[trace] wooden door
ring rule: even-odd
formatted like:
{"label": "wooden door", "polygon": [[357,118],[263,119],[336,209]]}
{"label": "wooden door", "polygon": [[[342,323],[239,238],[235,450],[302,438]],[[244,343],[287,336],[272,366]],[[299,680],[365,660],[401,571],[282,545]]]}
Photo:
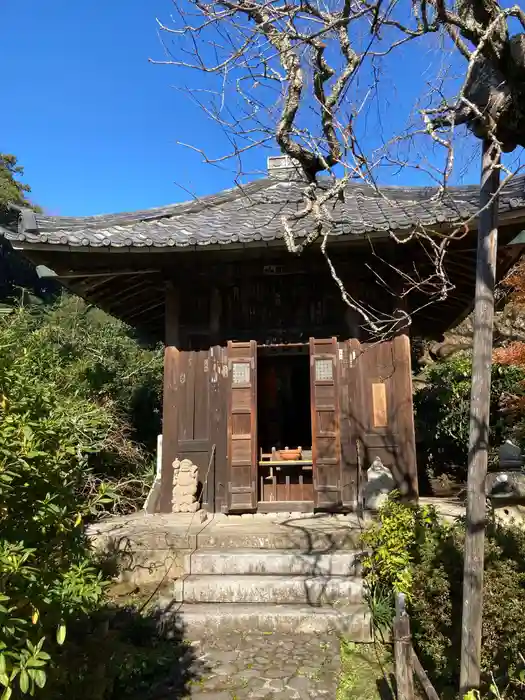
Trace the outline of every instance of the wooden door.
{"label": "wooden door", "polygon": [[357,360],[359,371],[362,400],[361,405],[361,413],[357,422],[363,447],[362,469],[366,470],[377,456],[391,470],[398,487],[402,494],[412,496],[417,494],[417,475],[413,413],[411,368],[410,363],[410,342],[407,335],[400,335],[388,340],[376,343],[365,343],[361,345],[361,353]]}
{"label": "wooden door", "polygon": [[246,511],[255,510],[257,505],[257,437],[256,368],[257,346],[255,341],[241,343],[229,341],[228,346],[229,402],[228,419],[228,511]]}
{"label": "wooden door", "polygon": [[342,498],[344,507],[353,510],[357,509],[359,503],[360,477],[358,448],[359,424],[361,413],[361,390],[359,382],[360,378],[357,360],[361,352],[361,345],[358,339],[353,338],[348,340],[339,342],[339,393],[342,479]]}
{"label": "wooden door", "polygon": [[203,509],[214,512],[215,450],[212,451],[211,426],[211,385],[210,381],[214,348],[207,350],[180,351],[178,359],[177,386],[177,419],[175,456],[180,460],[189,459],[198,467],[199,495]]}
{"label": "wooden door", "polygon": [[310,338],[310,347],[311,407],[314,496],[314,507],[321,509],[334,509],[342,504],[342,487],[340,425],[338,375],[338,344],[335,338],[322,340]]}

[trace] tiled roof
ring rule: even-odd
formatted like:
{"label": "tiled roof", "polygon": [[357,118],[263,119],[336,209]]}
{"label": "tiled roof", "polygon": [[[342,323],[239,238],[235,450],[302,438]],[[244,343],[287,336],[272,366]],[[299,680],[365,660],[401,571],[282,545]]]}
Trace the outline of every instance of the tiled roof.
{"label": "tiled roof", "polygon": [[[301,194],[305,183],[266,178],[252,183],[193,201],[138,212],[82,217],[52,217],[24,210],[20,216],[18,231],[3,232],[8,239],[25,243],[29,247],[34,244],[100,247],[178,247],[241,244],[275,241],[283,237],[282,215],[296,212],[302,205]],[[419,224],[429,226],[456,222],[474,215],[478,208],[479,190],[477,186],[464,186],[449,188],[445,196],[437,197],[435,189],[414,187],[381,187],[381,196],[371,188],[356,184],[348,184],[343,199],[330,204],[330,211],[335,224],[335,235],[349,234],[358,237],[394,230],[399,231],[408,230]],[[525,208],[525,175],[513,179],[504,189],[500,198],[500,214]],[[294,231],[298,237],[304,232],[308,223],[301,222]]]}

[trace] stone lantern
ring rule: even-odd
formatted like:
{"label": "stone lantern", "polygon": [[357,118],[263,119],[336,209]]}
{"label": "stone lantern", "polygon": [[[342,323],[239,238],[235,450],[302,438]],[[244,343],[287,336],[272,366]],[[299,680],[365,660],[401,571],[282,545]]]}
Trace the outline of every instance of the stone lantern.
{"label": "stone lantern", "polygon": [[486,486],[487,497],[492,501],[493,505],[497,504],[518,504],[525,503],[525,482],[524,459],[520,448],[511,441],[507,439],[500,447],[498,451],[498,463],[494,470],[487,475]]}

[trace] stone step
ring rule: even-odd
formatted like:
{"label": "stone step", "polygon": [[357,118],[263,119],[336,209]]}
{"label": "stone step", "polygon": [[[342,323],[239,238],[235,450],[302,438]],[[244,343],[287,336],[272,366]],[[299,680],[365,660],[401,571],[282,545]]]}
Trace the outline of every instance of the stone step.
{"label": "stone step", "polygon": [[320,608],[305,606],[282,605],[234,604],[222,603],[204,604],[183,604],[178,607],[167,604],[161,618],[166,630],[172,628],[185,638],[192,640],[200,640],[206,636],[238,631],[258,632],[262,634],[280,633],[285,634],[322,634],[328,632],[338,632],[351,642],[369,642],[373,641],[370,613],[365,605],[355,605],[342,608]]}
{"label": "stone step", "polygon": [[312,527],[308,521],[303,525],[300,520],[292,524],[279,524],[261,522],[255,518],[251,521],[233,522],[227,521],[224,525],[220,522],[212,528],[206,528],[196,536],[196,549],[250,549],[259,550],[264,549],[293,550],[305,553],[345,550],[354,551],[360,547],[361,530],[352,523],[326,521]]}
{"label": "stone step", "polygon": [[201,549],[187,556],[185,564],[185,573],[196,575],[236,575],[253,574],[276,575],[353,576],[359,574],[361,570],[360,561],[362,556],[361,552],[344,551],[305,553],[289,550],[211,550]]}
{"label": "stone step", "polygon": [[173,591],[174,601],[189,603],[255,603],[278,604],[301,604],[318,606],[342,601],[346,604],[361,603],[363,598],[363,580],[359,577],[315,576],[229,575],[192,575],[176,580]]}
{"label": "stone step", "polygon": [[359,541],[361,533],[354,530],[349,530],[338,532],[325,532],[318,530],[311,532],[286,532],[284,528],[274,531],[265,532],[252,529],[239,532],[233,529],[217,529],[206,531],[198,535],[196,545],[197,549],[291,549],[303,552],[327,552],[344,549],[354,551],[359,548]]}

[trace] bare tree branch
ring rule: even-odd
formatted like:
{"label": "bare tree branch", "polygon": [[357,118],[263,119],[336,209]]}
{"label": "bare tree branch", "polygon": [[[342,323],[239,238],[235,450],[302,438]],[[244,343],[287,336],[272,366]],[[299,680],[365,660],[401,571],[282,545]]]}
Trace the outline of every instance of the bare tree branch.
{"label": "bare tree branch", "polygon": [[[344,198],[350,183],[358,183],[370,197],[382,199],[391,206],[399,206],[379,184],[386,168],[414,168],[439,186],[428,199],[445,199],[451,209],[457,205],[446,193],[457,162],[458,127],[465,125],[478,137],[492,140],[499,155],[525,144],[525,33],[512,36],[508,25],[511,17],[525,28],[525,12],[517,5],[504,9],[497,0],[412,0],[411,4],[393,0],[190,0],[183,6],[174,2],[175,10],[170,26],[158,19],[159,31],[164,37],[165,60],[153,62],[173,65],[182,71],[199,71],[206,81],[184,90],[222,131],[231,148],[214,156],[195,143],[184,145],[197,151],[206,163],[221,164],[234,160],[239,181],[243,172],[243,156],[254,149],[275,143],[297,166],[304,179],[301,204],[294,212],[281,215],[283,234],[289,252],[297,254],[317,242],[345,302],[375,334],[411,322],[406,313],[384,315],[353,298],[344,285],[327,251],[335,226],[331,213],[334,203]],[[407,266],[401,269],[384,260],[384,267],[399,277],[396,294],[443,299],[453,290],[446,273],[445,255],[451,243],[465,236],[479,213],[463,216],[459,205],[456,225],[438,233],[420,220],[410,232],[387,231],[392,241],[400,245],[419,242],[425,251],[425,271]],[[410,45],[417,46],[421,56],[433,49],[435,72],[424,81],[426,89],[408,111],[411,123],[380,140],[366,126],[373,109],[381,113],[381,124],[386,125],[385,101],[381,101],[394,59]],[[450,71],[458,56],[463,65],[461,80]],[[392,294],[390,283],[377,272],[376,281]],[[502,187],[514,171],[501,165],[505,175]],[[395,79],[403,81],[399,70]]]}

